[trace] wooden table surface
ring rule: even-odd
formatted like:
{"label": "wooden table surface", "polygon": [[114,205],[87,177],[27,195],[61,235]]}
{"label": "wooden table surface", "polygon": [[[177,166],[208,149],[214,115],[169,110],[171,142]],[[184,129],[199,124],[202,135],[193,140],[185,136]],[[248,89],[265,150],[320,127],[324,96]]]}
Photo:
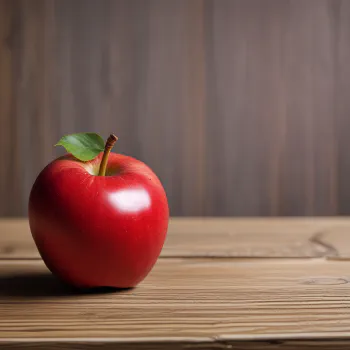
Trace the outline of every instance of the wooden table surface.
{"label": "wooden table surface", "polygon": [[173,219],[170,223],[168,236],[162,255],[151,274],[135,289],[110,293],[83,293],[71,290],[52,277],[40,259],[31,237],[27,219],[0,219],[0,349],[26,349],[31,346],[46,349],[161,349],[294,349],[298,346],[302,349],[350,349],[350,218],[242,219]]}

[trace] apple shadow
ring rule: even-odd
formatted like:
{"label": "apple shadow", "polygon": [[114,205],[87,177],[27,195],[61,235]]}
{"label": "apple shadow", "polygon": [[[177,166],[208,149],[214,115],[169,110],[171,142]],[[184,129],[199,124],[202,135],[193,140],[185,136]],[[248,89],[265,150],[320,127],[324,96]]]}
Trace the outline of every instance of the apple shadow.
{"label": "apple shadow", "polygon": [[36,273],[26,273],[11,275],[0,276],[0,296],[18,298],[28,298],[32,299],[34,298],[57,297],[64,297],[93,294],[102,294],[127,292],[133,288],[123,288],[103,287],[84,289],[79,289],[66,284],[57,278],[49,272],[38,272]]}

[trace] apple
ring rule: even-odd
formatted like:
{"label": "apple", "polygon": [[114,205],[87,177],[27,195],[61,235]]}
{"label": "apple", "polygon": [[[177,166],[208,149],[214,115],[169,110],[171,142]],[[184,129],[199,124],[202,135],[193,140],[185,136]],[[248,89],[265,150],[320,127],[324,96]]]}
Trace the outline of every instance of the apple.
{"label": "apple", "polygon": [[[166,237],[169,215],[167,198],[161,183],[153,171],[142,162],[129,156],[109,152],[117,139],[113,134],[108,139],[106,145],[98,139],[98,148],[90,138],[98,134],[81,134],[67,135],[67,138],[57,145],[63,145],[70,153],[53,161],[40,172],[32,188],[29,200],[29,221],[31,232],[41,257],[51,272],[66,282],[79,288],[102,287],[126,288],[135,286],[145,278],[155,264],[163,246]],[[91,155],[85,155],[91,150]]]}

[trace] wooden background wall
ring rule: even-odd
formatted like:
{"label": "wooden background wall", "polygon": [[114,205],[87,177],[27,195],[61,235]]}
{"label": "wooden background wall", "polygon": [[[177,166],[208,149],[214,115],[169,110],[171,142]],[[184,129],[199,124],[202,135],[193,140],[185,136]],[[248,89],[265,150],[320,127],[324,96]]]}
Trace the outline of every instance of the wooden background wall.
{"label": "wooden background wall", "polygon": [[141,159],[150,165],[160,177],[167,191],[173,215],[317,215],[350,214],[350,0],[344,0],[126,0],[120,1],[106,0],[0,0],[0,216],[26,215],[28,194],[38,172],[55,156],[61,153],[52,146],[64,133],[95,131],[105,136],[114,131],[120,138],[117,149]]}

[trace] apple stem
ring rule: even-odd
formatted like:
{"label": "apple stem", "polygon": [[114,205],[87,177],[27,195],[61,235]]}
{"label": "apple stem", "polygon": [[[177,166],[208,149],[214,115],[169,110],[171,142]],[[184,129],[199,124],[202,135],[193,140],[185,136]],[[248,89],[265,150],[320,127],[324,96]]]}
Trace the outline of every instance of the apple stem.
{"label": "apple stem", "polygon": [[105,176],[107,167],[108,159],[110,152],[114,145],[118,139],[114,134],[111,134],[108,138],[106,142],[104,152],[100,166],[98,176]]}

